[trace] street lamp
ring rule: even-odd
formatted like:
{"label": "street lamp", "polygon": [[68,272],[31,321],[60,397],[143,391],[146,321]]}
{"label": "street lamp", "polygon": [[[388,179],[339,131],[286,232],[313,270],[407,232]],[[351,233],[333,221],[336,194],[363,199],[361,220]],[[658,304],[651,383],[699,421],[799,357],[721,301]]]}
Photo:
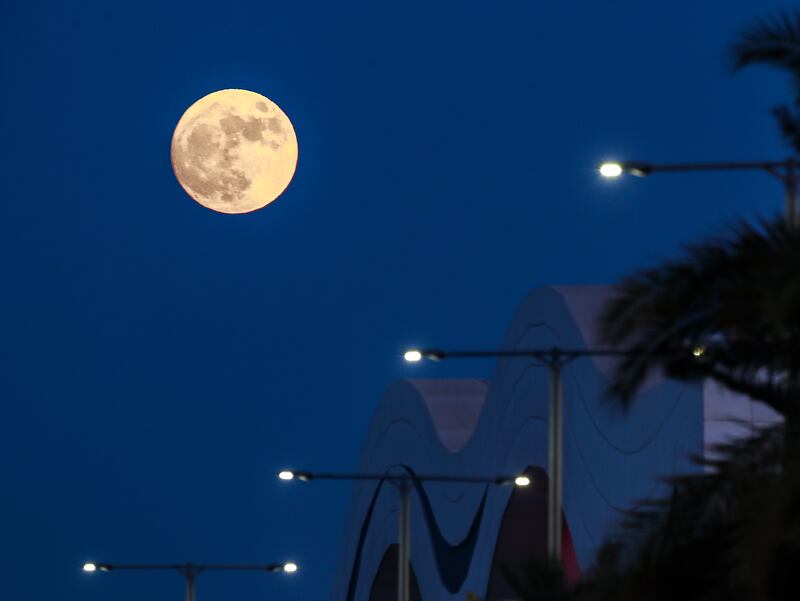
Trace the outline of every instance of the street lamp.
{"label": "street lamp", "polygon": [[419,475],[408,471],[401,473],[368,474],[354,473],[329,473],[283,470],[277,475],[283,481],[296,479],[302,481],[323,480],[354,481],[387,481],[397,488],[400,498],[398,553],[398,601],[410,601],[410,515],[409,492],[414,485],[424,482],[477,483],[500,485],[512,484],[522,487],[530,485],[530,480],[527,476],[465,477],[438,475]]}
{"label": "street lamp", "polygon": [[624,356],[632,353],[627,350],[601,349],[562,349],[557,346],[547,349],[534,349],[487,351],[483,350],[473,351],[407,350],[404,356],[409,361],[409,355],[436,361],[452,358],[482,358],[523,357],[536,359],[540,364],[549,368],[550,374],[549,426],[548,447],[548,475],[549,479],[548,494],[547,536],[548,556],[555,560],[560,560],[562,531],[561,512],[563,493],[563,447],[562,382],[561,371],[566,364],[580,357],[593,356]]}
{"label": "street lamp", "polygon": [[787,224],[792,227],[800,226],[800,212],[798,208],[798,170],[800,163],[797,158],[791,157],[783,161],[725,162],[684,163],[670,164],[655,164],[637,161],[610,161],[602,163],[599,167],[600,174],[607,178],[615,178],[627,173],[640,177],[644,177],[657,172],[716,171],[745,170],[758,170],[765,171],[776,177],[785,185],[785,211]]}
{"label": "street lamp", "polygon": [[276,573],[276,572],[293,573],[298,570],[298,566],[293,562],[262,564],[196,564],[192,563],[174,564],[115,564],[100,562],[87,562],[82,567],[83,571],[89,573],[122,570],[163,570],[176,571],[183,575],[186,581],[186,601],[195,601],[195,580],[200,573],[211,570],[238,571],[258,571]]}

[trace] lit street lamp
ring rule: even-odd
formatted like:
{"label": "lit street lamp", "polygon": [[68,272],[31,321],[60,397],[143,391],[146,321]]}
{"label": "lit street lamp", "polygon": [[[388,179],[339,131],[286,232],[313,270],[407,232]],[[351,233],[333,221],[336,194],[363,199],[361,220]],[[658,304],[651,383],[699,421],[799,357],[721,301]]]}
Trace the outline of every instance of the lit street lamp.
{"label": "lit street lamp", "polygon": [[410,601],[410,515],[409,492],[414,485],[425,482],[478,483],[500,485],[512,484],[522,487],[530,485],[530,480],[527,476],[465,477],[438,475],[418,475],[408,471],[403,473],[365,474],[328,473],[288,470],[279,472],[278,477],[285,481],[296,479],[301,481],[324,480],[353,481],[387,481],[397,488],[400,498],[398,553],[398,601]]}
{"label": "lit street lamp", "polygon": [[548,555],[551,559],[560,560],[562,551],[561,546],[562,530],[561,511],[563,495],[563,446],[562,383],[561,370],[566,364],[579,357],[594,356],[622,356],[631,354],[631,351],[608,349],[576,349],[572,350],[554,347],[547,349],[526,349],[522,350],[474,351],[409,350],[404,353],[404,360],[411,362],[417,362],[423,359],[438,361],[450,358],[481,358],[524,357],[536,359],[540,364],[549,368],[550,374],[549,428],[548,445],[548,476],[549,480],[548,493],[547,537]]}
{"label": "lit street lamp", "polygon": [[186,601],[195,601],[195,580],[200,573],[211,570],[238,571],[250,571],[295,573],[299,568],[294,562],[264,564],[196,564],[192,563],[174,564],[116,564],[97,562],[88,562],[83,565],[83,571],[88,573],[124,570],[163,570],[176,571],[183,575],[186,581]]}
{"label": "lit street lamp", "polygon": [[783,182],[785,189],[785,212],[787,224],[794,228],[800,225],[800,212],[798,208],[798,170],[800,163],[796,158],[791,157],[783,161],[729,162],[686,163],[668,164],[655,164],[637,161],[607,162],[600,165],[599,170],[600,174],[607,178],[615,178],[627,173],[640,177],[644,177],[656,172],[720,171],[741,170],[758,170],[765,171],[776,177]]}

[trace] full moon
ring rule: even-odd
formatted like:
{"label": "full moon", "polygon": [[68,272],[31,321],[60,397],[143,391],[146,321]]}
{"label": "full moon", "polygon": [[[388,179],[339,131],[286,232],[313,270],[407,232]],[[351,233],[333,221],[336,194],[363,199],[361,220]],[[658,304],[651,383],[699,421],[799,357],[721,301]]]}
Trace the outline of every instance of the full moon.
{"label": "full moon", "polygon": [[177,125],[171,142],[171,160],[174,173],[184,190],[196,201],[209,209],[228,214],[246,213],[262,208],[277,198],[286,188],[294,175],[298,154],[297,138],[289,118],[274,102],[259,94],[247,90],[227,89],[212,93],[198,100],[185,111]]}

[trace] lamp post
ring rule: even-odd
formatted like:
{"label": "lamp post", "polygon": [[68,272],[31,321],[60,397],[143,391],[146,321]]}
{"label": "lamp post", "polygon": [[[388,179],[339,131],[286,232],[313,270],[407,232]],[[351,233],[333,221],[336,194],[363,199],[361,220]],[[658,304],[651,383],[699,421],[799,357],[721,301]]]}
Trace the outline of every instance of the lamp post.
{"label": "lamp post", "polygon": [[776,177],[785,185],[785,213],[787,224],[791,227],[800,227],[800,211],[798,207],[798,168],[800,168],[800,161],[792,156],[783,161],[722,162],[681,163],[669,164],[655,164],[636,161],[606,162],[599,166],[599,171],[602,176],[609,178],[615,178],[627,173],[640,177],[644,177],[656,172],[720,171],[743,170],[758,170],[765,171]]}
{"label": "lamp post", "polygon": [[397,488],[400,500],[398,543],[398,601],[410,601],[410,513],[409,492],[416,483],[427,482],[477,483],[503,485],[512,483],[518,486],[526,486],[530,484],[529,478],[523,475],[516,476],[482,477],[461,477],[441,475],[418,475],[408,471],[404,473],[368,474],[352,473],[331,473],[285,470],[277,475],[282,480],[287,481],[295,479],[303,481],[320,480],[361,481],[387,481]]}
{"label": "lamp post", "polygon": [[566,364],[579,357],[594,356],[626,356],[632,351],[608,349],[564,349],[557,347],[546,349],[455,351],[431,350],[409,350],[403,355],[406,361],[415,362],[425,359],[438,361],[450,358],[502,358],[523,357],[536,359],[542,365],[548,367],[550,375],[548,457],[548,475],[549,481],[547,511],[547,543],[548,555],[552,560],[560,561],[562,552],[562,532],[561,511],[563,495],[563,426],[562,369]]}
{"label": "lamp post", "polygon": [[137,570],[142,571],[161,570],[176,571],[185,577],[186,585],[186,601],[195,601],[195,583],[197,576],[203,572],[211,570],[278,572],[293,573],[298,570],[298,566],[293,562],[265,564],[195,564],[190,562],[181,564],[117,564],[98,562],[88,562],[83,565],[83,570],[88,573],[124,570]]}

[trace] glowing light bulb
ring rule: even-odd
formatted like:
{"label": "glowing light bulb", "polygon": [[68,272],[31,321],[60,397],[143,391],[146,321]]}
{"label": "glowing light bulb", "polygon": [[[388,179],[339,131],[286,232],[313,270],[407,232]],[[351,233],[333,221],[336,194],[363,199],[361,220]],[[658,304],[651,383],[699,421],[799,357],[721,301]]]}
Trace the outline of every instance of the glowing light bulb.
{"label": "glowing light bulb", "polygon": [[518,486],[525,487],[523,486],[528,486],[530,484],[530,480],[528,477],[524,476],[518,476],[514,481],[515,485]]}
{"label": "glowing light bulb", "polygon": [[405,361],[410,362],[419,362],[422,358],[422,354],[417,350],[410,350],[405,352],[404,357]]}
{"label": "glowing light bulb", "polygon": [[91,572],[95,572],[97,568],[96,564],[90,562],[84,564],[82,570],[83,568],[83,571],[91,573]]}
{"label": "glowing light bulb", "polygon": [[604,177],[609,178],[615,178],[620,176],[623,172],[623,168],[619,163],[613,162],[606,162],[601,165],[599,169],[600,174]]}
{"label": "glowing light bulb", "polygon": [[297,571],[298,567],[295,563],[291,562],[288,562],[283,565],[283,570],[288,573],[293,573]]}
{"label": "glowing light bulb", "polygon": [[279,473],[278,476],[281,480],[292,480],[295,476],[293,472],[288,470],[284,470]]}

